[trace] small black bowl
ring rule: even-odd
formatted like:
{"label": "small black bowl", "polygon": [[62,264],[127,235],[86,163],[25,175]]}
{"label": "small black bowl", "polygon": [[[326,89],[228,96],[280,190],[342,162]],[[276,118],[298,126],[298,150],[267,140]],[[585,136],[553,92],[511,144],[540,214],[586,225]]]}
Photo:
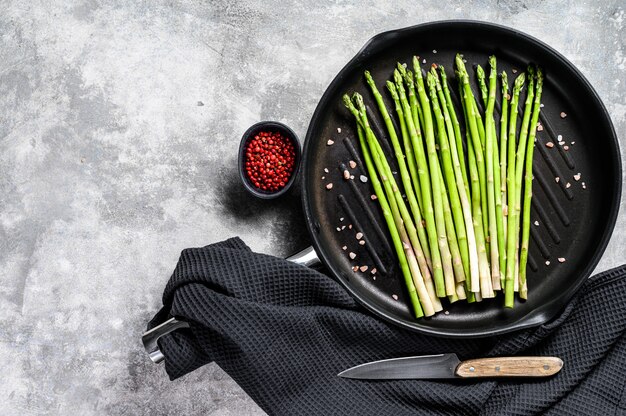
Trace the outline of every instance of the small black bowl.
{"label": "small black bowl", "polygon": [[[263,199],[274,199],[288,192],[297,178],[301,160],[301,146],[297,136],[293,130],[284,124],[272,121],[263,121],[255,124],[248,128],[242,137],[239,149],[238,162],[238,168],[241,181],[248,192],[257,197]],[[273,192],[260,189],[254,186],[247,176],[245,170],[246,154],[246,147],[249,141],[260,132],[278,132],[284,137],[290,140],[294,146],[295,154],[294,169],[286,185],[279,190]]]}

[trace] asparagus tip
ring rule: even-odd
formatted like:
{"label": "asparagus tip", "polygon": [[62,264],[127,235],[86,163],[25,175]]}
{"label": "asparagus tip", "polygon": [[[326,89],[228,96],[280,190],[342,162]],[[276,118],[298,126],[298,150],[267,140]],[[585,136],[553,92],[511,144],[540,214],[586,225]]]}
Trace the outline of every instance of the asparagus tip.
{"label": "asparagus tip", "polygon": [[475,69],[479,78],[484,78],[485,76],[485,74],[484,70],[481,65],[476,65]]}

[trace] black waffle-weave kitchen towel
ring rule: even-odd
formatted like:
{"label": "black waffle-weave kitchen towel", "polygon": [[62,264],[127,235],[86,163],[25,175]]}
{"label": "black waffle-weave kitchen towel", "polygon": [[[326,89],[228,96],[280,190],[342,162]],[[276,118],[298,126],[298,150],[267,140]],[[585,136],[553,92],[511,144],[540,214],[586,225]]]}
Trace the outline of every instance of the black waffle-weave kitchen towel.
{"label": "black waffle-weave kitchen towel", "polygon": [[[163,295],[164,307],[148,326],[154,327],[171,315],[190,322],[191,326],[161,338],[160,346],[165,356],[165,368],[172,380],[214,360],[270,415],[509,415],[547,414],[552,415],[626,415],[626,265],[590,279],[556,319],[545,325],[495,339],[455,340],[430,337],[398,328],[375,318],[358,306],[342,287],[326,275],[275,257],[254,253],[238,238],[204,247],[184,250]],[[564,369],[553,378],[522,382],[510,381],[457,382],[408,380],[398,381],[360,381],[336,377],[339,372],[355,365],[380,359],[455,351],[461,359],[510,355],[550,355],[564,359]]]}

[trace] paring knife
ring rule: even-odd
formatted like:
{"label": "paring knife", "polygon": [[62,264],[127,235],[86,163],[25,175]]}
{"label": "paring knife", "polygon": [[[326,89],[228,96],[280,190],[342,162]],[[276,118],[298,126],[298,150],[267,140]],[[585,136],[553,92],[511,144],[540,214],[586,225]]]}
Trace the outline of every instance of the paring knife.
{"label": "paring knife", "polygon": [[389,359],[371,362],[356,366],[339,373],[338,376],[346,378],[372,380],[411,379],[449,379],[472,378],[514,377],[548,377],[560,372],[564,362],[558,357],[542,357],[538,356],[516,357],[502,357],[473,359],[461,362],[455,353],[444,354],[420,356]]}

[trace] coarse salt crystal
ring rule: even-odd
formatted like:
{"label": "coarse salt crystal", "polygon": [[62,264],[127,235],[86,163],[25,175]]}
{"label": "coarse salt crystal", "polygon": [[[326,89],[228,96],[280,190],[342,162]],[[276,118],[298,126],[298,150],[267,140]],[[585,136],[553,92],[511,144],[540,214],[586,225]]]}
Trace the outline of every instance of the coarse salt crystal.
{"label": "coarse salt crystal", "polygon": [[371,274],[376,274],[377,270],[376,268],[372,268],[371,270]]}
{"label": "coarse salt crystal", "polygon": [[422,62],[424,64],[426,64],[426,59],[423,59]]}
{"label": "coarse salt crystal", "polygon": [[343,226],[341,226],[341,230],[343,230],[347,227],[345,225]]}
{"label": "coarse salt crystal", "polygon": [[563,263],[567,260],[563,257],[559,257],[558,260],[560,263]]}
{"label": "coarse salt crystal", "polygon": [[359,243],[361,245],[365,245],[365,243],[366,245],[365,240],[360,240]]}
{"label": "coarse salt crystal", "polygon": [[342,250],[346,251],[344,250],[347,250],[347,246],[343,246],[342,249]]}
{"label": "coarse salt crystal", "polygon": [[394,300],[398,300],[398,296],[395,294],[393,294],[392,297]]}
{"label": "coarse salt crystal", "polygon": [[543,125],[542,124],[538,124],[537,129],[537,131],[543,131],[544,129]]}
{"label": "coarse salt crystal", "polygon": [[343,173],[343,177],[345,180],[349,180],[350,178],[350,172],[348,170],[344,170]]}
{"label": "coarse salt crystal", "polygon": [[360,178],[361,182],[365,183],[369,180],[368,179],[365,175],[360,175],[359,180]]}
{"label": "coarse salt crystal", "polygon": [[330,173],[329,172],[328,168],[324,168],[324,172],[326,173]]}
{"label": "coarse salt crystal", "polygon": [[376,200],[378,199],[376,195],[374,194],[373,194],[370,196],[371,200]]}
{"label": "coarse salt crystal", "polygon": [[350,229],[352,229],[352,224],[349,224],[348,227]]}
{"label": "coarse salt crystal", "polygon": [[571,185],[568,181],[566,184],[566,188],[570,188],[571,186]]}
{"label": "coarse salt crystal", "polygon": [[338,127],[337,130],[338,133],[341,133],[342,129],[341,131],[341,128]]}
{"label": "coarse salt crystal", "polygon": [[518,72],[518,70],[514,68],[513,67],[511,71],[513,72],[511,73],[515,73],[514,74]]}
{"label": "coarse salt crystal", "polygon": [[539,222],[538,221],[534,221],[534,225],[537,226],[539,226]]}
{"label": "coarse salt crystal", "polygon": [[575,181],[579,181],[581,177],[581,175],[582,174],[578,173],[573,176],[573,177]]}
{"label": "coarse salt crystal", "polygon": [[449,315],[450,313],[450,312],[446,310],[445,312],[444,310],[444,314],[446,315]]}
{"label": "coarse salt crystal", "polygon": [[359,240],[363,237],[363,233],[359,232],[357,233],[356,233],[355,237],[357,237],[355,238]]}
{"label": "coarse salt crystal", "polygon": [[350,259],[354,259],[356,258],[356,254],[354,252],[350,252],[349,255]]}
{"label": "coarse salt crystal", "polygon": [[585,182],[580,183],[582,184],[582,188],[585,189],[586,189],[586,185]]}
{"label": "coarse salt crystal", "polygon": [[330,139],[327,141],[327,145],[330,146],[334,144],[334,141]]}
{"label": "coarse salt crystal", "polygon": [[559,177],[555,177],[555,181],[558,183],[560,180],[560,178]]}
{"label": "coarse salt crystal", "polygon": [[349,164],[350,168],[354,169],[354,167],[355,169],[357,165],[355,161],[351,160],[350,159]]}
{"label": "coarse salt crystal", "polygon": [[341,217],[340,220],[341,223],[344,219],[344,217]]}
{"label": "coarse salt crystal", "polygon": [[353,180],[354,179],[354,175],[350,175],[350,179]]}
{"label": "coarse salt crystal", "polygon": [[542,102],[540,105],[540,108],[544,108],[544,104]]}
{"label": "coarse salt crystal", "polygon": [[368,266],[364,265],[366,266],[361,266],[360,269],[361,272],[366,272],[368,270]]}
{"label": "coarse salt crystal", "polygon": [[324,176],[322,176],[321,179],[323,180],[327,177]]}
{"label": "coarse salt crystal", "polygon": [[554,147],[554,143],[550,142],[546,142],[545,146],[549,148],[553,148]]}
{"label": "coarse salt crystal", "polygon": [[338,227],[336,229],[338,232],[342,230],[340,229],[342,228]]}
{"label": "coarse salt crystal", "polygon": [[570,150],[569,149],[569,146],[565,145],[564,147],[563,145],[563,149],[566,151]]}
{"label": "coarse salt crystal", "polygon": [[562,142],[563,140],[563,136],[559,134],[557,137],[557,140],[558,142]]}
{"label": "coarse salt crystal", "polygon": [[331,183],[330,183],[326,185],[326,189],[329,190],[331,190],[333,188],[333,184]]}
{"label": "coarse salt crystal", "polygon": [[437,53],[437,50],[433,49],[432,53],[433,51],[433,54],[435,54]]}
{"label": "coarse salt crystal", "polygon": [[359,268],[358,266],[353,266],[352,269],[355,273]]}
{"label": "coarse salt crystal", "polygon": [[546,260],[545,263],[546,265],[550,265],[550,261],[548,260]]}
{"label": "coarse salt crystal", "polygon": [[561,112],[560,115],[561,118],[566,118],[567,116],[568,115],[564,112]]}

